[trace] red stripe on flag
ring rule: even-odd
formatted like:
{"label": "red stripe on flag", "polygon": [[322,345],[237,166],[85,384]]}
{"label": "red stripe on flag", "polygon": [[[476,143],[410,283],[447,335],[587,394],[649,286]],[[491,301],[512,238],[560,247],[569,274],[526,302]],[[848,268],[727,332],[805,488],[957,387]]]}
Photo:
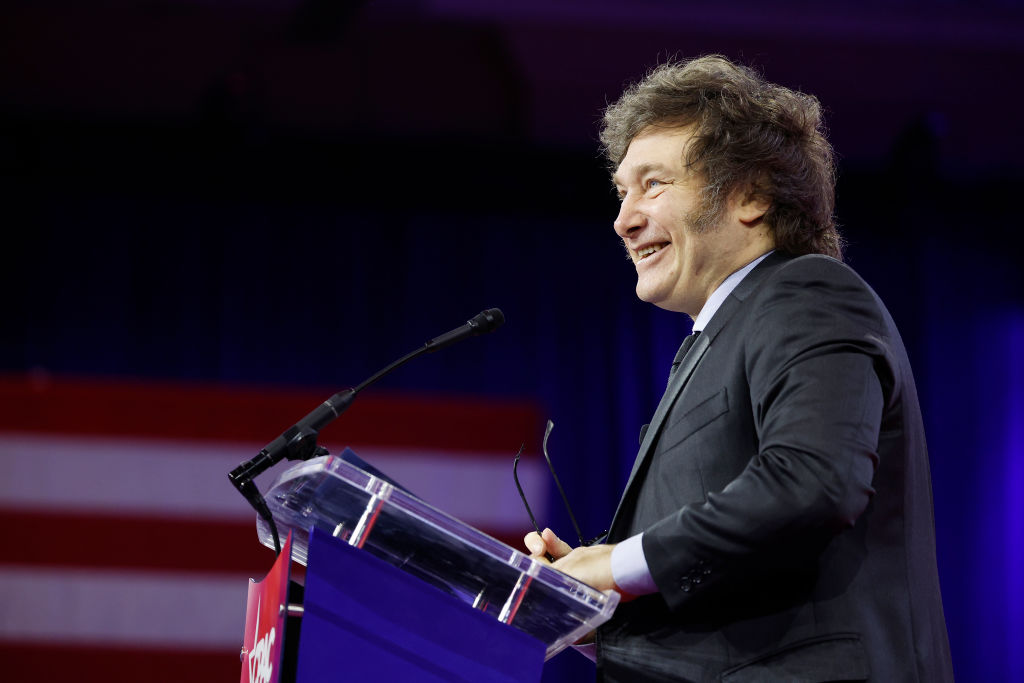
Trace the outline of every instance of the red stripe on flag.
{"label": "red stripe on flag", "polygon": [[[88,435],[108,435],[229,441],[268,442],[329,397],[332,392],[251,387],[175,383],[162,381],[92,380],[45,375],[0,376],[0,430]],[[480,454],[487,452],[514,453],[521,442],[538,442],[544,423],[537,405],[527,401],[396,395],[361,395],[344,416],[323,431],[324,440],[334,438],[345,444],[368,444],[398,448],[439,449]]]}
{"label": "red stripe on flag", "polygon": [[[261,577],[269,570],[274,558],[273,552],[258,543],[255,527],[255,513],[252,522],[212,521],[86,513],[80,512],[29,511],[20,509],[0,509],[7,537],[0,547],[0,565],[24,565],[84,568],[109,568],[233,573]],[[520,534],[497,534],[495,538],[522,551],[522,539]]]}
{"label": "red stripe on flag", "polygon": [[254,513],[252,522],[217,521],[118,515],[77,511],[31,511],[16,509],[1,509],[0,514],[9,538],[0,547],[0,564],[77,567],[82,568],[116,568],[240,573],[261,576],[273,562],[274,552],[258,544]]}
{"label": "red stripe on flag", "polygon": [[237,680],[240,676],[241,666],[238,652],[194,651],[174,649],[128,648],[50,643],[0,641],[0,655],[5,680],[21,683],[52,683],[56,681],[102,681],[106,683],[137,683],[142,680],[151,683],[220,683]]}

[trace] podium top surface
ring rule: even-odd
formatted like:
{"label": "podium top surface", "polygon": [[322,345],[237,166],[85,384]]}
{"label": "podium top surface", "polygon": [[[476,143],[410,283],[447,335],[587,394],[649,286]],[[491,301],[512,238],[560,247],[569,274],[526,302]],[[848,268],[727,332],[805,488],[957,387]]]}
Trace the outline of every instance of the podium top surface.
{"label": "podium top surface", "polygon": [[[604,593],[542,563],[435,508],[397,486],[359,468],[339,456],[328,455],[300,463],[283,472],[265,496],[282,536],[293,530],[293,559],[303,564],[307,563],[309,531],[314,527],[363,549],[467,604],[544,642],[549,658],[609,619],[620,601],[617,593]],[[256,524],[261,543],[274,547],[269,527],[261,518]]]}

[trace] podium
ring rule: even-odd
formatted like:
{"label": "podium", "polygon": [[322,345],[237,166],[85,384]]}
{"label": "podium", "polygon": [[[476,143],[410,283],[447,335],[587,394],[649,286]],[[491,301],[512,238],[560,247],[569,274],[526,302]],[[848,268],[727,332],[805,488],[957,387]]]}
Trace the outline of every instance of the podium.
{"label": "podium", "polygon": [[[323,456],[295,465],[282,473],[265,496],[281,535],[289,534],[291,559],[306,566],[306,579],[301,618],[294,679],[299,683],[327,681],[539,681],[542,663],[608,620],[619,602],[617,593],[605,594],[540,562],[435,508],[395,484],[351,464],[351,450],[342,454]],[[261,543],[273,548],[270,527],[260,518],[256,524]],[[285,649],[295,649],[293,627],[284,630]],[[257,608],[276,610],[283,621],[284,602]],[[265,665],[262,679],[269,683],[278,680]],[[243,682],[248,679],[243,650]]]}

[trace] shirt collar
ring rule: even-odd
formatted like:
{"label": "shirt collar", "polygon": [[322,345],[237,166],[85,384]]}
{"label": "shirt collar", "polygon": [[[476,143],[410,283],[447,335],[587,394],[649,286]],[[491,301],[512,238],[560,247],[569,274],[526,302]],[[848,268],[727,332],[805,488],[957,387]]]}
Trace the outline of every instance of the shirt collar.
{"label": "shirt collar", "polygon": [[752,270],[765,258],[775,250],[771,250],[760,256],[727,277],[712,293],[695,319],[693,326],[693,332],[701,332],[710,321],[725,300],[744,278]]}

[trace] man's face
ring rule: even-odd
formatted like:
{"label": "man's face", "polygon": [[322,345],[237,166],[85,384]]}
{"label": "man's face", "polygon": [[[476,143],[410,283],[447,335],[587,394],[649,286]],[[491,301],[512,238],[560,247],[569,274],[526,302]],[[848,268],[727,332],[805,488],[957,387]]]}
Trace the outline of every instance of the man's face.
{"label": "man's face", "polygon": [[685,151],[692,134],[692,128],[649,128],[633,139],[613,178],[621,200],[621,207],[613,228],[623,241],[637,272],[636,294],[641,299],[668,310],[684,312],[695,318],[713,290],[732,272],[745,263],[736,265],[743,235],[737,232],[737,226],[726,225],[730,210],[724,209],[721,222],[711,219],[702,210],[699,194],[704,180],[684,165]]}

